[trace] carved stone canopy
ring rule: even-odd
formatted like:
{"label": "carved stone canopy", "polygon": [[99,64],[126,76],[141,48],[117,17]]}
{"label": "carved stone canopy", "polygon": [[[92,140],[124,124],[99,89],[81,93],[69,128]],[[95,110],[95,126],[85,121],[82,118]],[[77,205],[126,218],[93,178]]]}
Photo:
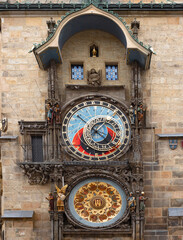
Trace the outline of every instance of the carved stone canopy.
{"label": "carved stone canopy", "polygon": [[18,122],[20,127],[20,133],[23,134],[24,134],[25,131],[37,131],[35,132],[42,131],[46,131],[47,123],[46,121],[26,121],[22,120]]}
{"label": "carved stone canopy", "polygon": [[56,63],[61,63],[65,60],[61,56],[62,49],[65,43],[70,37],[79,32],[86,30],[95,29],[102,30],[111,34],[118,38],[126,48],[127,56],[127,64],[131,64],[136,61],[138,62],[143,69],[148,69],[150,66],[151,57],[152,53],[150,49],[138,41],[134,39],[126,26],[126,22],[125,22],[120,18],[103,10],[98,8],[91,4],[87,7],[79,11],[69,14],[60,21],[58,25],[56,30],[53,35],[51,34],[49,38],[41,44],[35,46],[33,51],[38,62],[40,67],[41,68],[46,70],[48,67],[51,59],[55,60]]}

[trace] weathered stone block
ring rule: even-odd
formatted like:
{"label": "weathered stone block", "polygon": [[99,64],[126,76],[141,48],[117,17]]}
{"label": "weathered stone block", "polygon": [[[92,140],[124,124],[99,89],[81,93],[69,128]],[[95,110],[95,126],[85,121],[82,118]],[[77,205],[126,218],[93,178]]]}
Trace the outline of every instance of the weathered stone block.
{"label": "weathered stone block", "polygon": [[153,166],[153,170],[156,171],[162,171],[163,170],[163,166]]}
{"label": "weathered stone block", "polygon": [[163,236],[167,236],[168,234],[168,230],[157,230],[156,233],[156,235]]}
{"label": "weathered stone block", "polygon": [[171,199],[171,207],[183,207],[183,199]]}
{"label": "weathered stone block", "polygon": [[167,222],[167,218],[163,217],[165,218],[161,217],[157,218],[155,214],[154,216],[155,216],[153,219],[153,223],[158,224],[166,224]]}
{"label": "weathered stone block", "polygon": [[177,218],[172,218],[172,217],[168,219],[168,226],[179,226],[179,219]]}
{"label": "weathered stone block", "polygon": [[172,228],[169,230],[169,234],[175,236],[177,236],[182,235],[183,237],[183,228],[181,227],[174,227],[176,228]]}
{"label": "weathered stone block", "polygon": [[146,236],[145,235],[144,240],[158,240],[158,236]]}
{"label": "weathered stone block", "polygon": [[155,191],[157,191],[164,192],[166,188],[165,186],[154,186]]}
{"label": "weathered stone block", "polygon": [[33,229],[33,220],[30,221],[26,220],[17,220],[13,222],[13,227],[16,228],[21,228],[26,229],[24,228],[29,228]]}
{"label": "weathered stone block", "polygon": [[154,225],[150,224],[149,226],[147,223],[145,229],[150,230],[159,230],[157,229],[161,230],[159,229],[163,230],[161,229],[167,229],[167,224],[161,224],[155,225],[157,224]]}
{"label": "weathered stone block", "polygon": [[161,172],[161,177],[164,178],[171,178],[172,177],[172,173],[169,171],[165,172]]}
{"label": "weathered stone block", "polygon": [[176,185],[183,185],[183,178],[181,179],[177,179],[173,180],[173,184]]}
{"label": "weathered stone block", "polygon": [[159,236],[159,238],[157,239],[162,240],[167,240],[167,236]]}
{"label": "weathered stone block", "polygon": [[169,200],[167,199],[155,199],[153,200],[154,204],[153,203],[154,207],[169,207]]}
{"label": "weathered stone block", "polygon": [[172,240],[182,240],[182,236],[172,236]]}
{"label": "weathered stone block", "polygon": [[173,178],[183,178],[183,171],[173,171],[172,174],[173,174]]}

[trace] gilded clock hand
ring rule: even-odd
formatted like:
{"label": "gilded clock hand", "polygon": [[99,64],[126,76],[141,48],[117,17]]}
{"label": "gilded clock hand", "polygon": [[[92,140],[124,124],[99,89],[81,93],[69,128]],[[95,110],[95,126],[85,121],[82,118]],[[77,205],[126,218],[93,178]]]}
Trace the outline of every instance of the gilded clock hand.
{"label": "gilded clock hand", "polygon": [[[101,134],[103,132],[99,132],[97,129],[93,128],[96,134],[97,133],[102,137],[106,137]],[[84,122],[87,123],[85,120],[78,115],[76,116]]]}
{"label": "gilded clock hand", "polygon": [[104,133],[100,131],[99,131],[93,127],[91,128],[95,131],[93,132],[96,133],[100,135],[100,136],[104,138],[106,136],[102,134],[104,134]]}
{"label": "gilded clock hand", "polygon": [[103,122],[104,123],[100,125],[96,130],[98,131],[106,122],[111,120],[113,116],[115,116],[117,112],[117,110],[115,110],[113,114],[111,116],[107,116],[106,120]]}

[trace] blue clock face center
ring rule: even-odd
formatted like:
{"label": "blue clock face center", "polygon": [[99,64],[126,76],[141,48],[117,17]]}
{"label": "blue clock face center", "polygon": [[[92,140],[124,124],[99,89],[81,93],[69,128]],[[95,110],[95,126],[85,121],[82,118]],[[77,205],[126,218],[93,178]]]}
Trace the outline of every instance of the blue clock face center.
{"label": "blue clock face center", "polygon": [[[93,140],[96,142],[100,142],[102,141],[107,137],[108,133],[107,127],[105,125],[101,125],[104,123],[99,123],[94,126],[93,127],[91,131],[91,135]],[[98,129],[100,130],[97,130]]]}

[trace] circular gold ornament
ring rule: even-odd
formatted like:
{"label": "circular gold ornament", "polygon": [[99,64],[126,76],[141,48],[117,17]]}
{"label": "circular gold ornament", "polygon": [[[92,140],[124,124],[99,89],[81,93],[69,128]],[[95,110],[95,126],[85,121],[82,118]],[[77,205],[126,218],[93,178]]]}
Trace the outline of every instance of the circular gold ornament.
{"label": "circular gold ornament", "polygon": [[100,182],[94,181],[86,184],[80,187],[77,191],[74,197],[74,208],[77,214],[83,219],[89,222],[96,223],[104,223],[109,221],[116,217],[119,213],[122,207],[122,199],[120,194],[116,188],[112,185],[106,182]]}
{"label": "circular gold ornament", "polygon": [[106,199],[105,201],[104,197],[97,195],[98,196],[94,196],[90,201],[90,206],[95,209],[100,209],[104,208],[106,204]]}

